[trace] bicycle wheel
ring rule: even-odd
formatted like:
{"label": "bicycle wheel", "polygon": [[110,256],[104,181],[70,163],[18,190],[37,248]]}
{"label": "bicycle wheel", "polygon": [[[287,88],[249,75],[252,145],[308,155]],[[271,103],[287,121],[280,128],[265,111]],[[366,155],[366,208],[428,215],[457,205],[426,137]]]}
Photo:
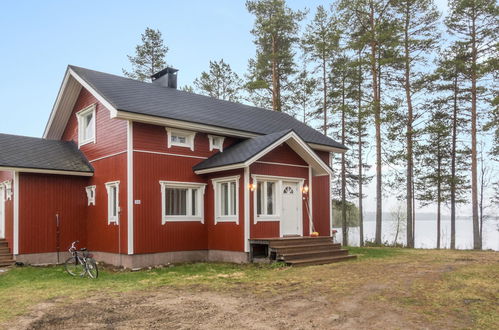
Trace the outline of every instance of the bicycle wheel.
{"label": "bicycle wheel", "polygon": [[92,258],[87,258],[86,261],[86,269],[87,273],[91,278],[96,279],[98,276],[98,269],[96,261]]}
{"label": "bicycle wheel", "polygon": [[83,276],[85,272],[85,270],[84,266],[79,259],[73,256],[73,257],[68,258],[65,262],[65,268],[68,273],[73,276]]}

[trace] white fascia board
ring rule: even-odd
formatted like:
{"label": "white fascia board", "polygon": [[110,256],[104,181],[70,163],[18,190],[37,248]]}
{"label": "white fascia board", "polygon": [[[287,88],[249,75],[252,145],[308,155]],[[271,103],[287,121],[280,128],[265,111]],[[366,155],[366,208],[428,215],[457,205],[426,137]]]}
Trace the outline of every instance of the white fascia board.
{"label": "white fascia board", "polygon": [[48,132],[53,123],[56,111],[58,108],[62,98],[62,96],[68,82],[70,74],[69,73],[69,68],[68,68],[65,73],[63,80],[60,87],[50,115],[43,134],[43,138],[47,138]]}
{"label": "white fascia board", "polygon": [[10,171],[14,171],[20,173],[29,173],[50,174],[64,175],[79,176],[93,176],[94,174],[90,172],[67,171],[59,170],[54,170],[40,169],[32,168],[10,167],[1,167],[0,165],[0,170]]}
{"label": "white fascia board", "polygon": [[71,76],[86,89],[102,104],[110,111],[111,115],[111,117],[116,117],[117,109],[99,93],[91,86],[78,75],[70,68],[68,68],[68,71]]}
{"label": "white fascia board", "polygon": [[317,150],[330,152],[339,153],[341,154],[346,152],[348,150],[346,149],[345,149],[333,147],[317,144],[312,143],[308,143],[309,146],[314,149]]}

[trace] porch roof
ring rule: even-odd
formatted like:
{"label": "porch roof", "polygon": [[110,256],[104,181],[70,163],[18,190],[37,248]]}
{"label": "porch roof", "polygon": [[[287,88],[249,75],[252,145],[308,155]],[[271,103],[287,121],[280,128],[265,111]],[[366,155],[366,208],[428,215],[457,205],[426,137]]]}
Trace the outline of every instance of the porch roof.
{"label": "porch roof", "polygon": [[86,176],[93,175],[93,168],[82,153],[78,149],[75,143],[71,141],[60,141],[6,134],[0,134],[0,170],[16,170],[22,172],[51,173],[58,172],[58,174],[83,175]]}
{"label": "porch roof", "polygon": [[282,131],[245,140],[229,147],[222,152],[219,152],[207,159],[195,165],[192,169],[198,174],[208,173],[245,167],[250,165],[257,160],[283,143],[286,143],[313,168],[316,175],[324,175],[331,174],[331,168],[326,164],[321,159],[294,130],[289,129]]}

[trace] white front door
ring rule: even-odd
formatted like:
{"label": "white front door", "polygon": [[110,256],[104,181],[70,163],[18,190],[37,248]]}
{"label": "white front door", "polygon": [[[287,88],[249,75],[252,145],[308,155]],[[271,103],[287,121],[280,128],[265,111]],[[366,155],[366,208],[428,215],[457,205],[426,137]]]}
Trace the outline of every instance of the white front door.
{"label": "white front door", "polygon": [[280,223],[281,236],[302,235],[302,218],[300,213],[301,209],[300,207],[301,203],[301,196],[300,192],[298,188],[298,183],[294,182],[287,182],[283,181],[281,186],[282,204],[282,209]]}
{"label": "white front door", "polygon": [[0,185],[0,239],[6,238],[5,237],[5,189],[3,185]]}

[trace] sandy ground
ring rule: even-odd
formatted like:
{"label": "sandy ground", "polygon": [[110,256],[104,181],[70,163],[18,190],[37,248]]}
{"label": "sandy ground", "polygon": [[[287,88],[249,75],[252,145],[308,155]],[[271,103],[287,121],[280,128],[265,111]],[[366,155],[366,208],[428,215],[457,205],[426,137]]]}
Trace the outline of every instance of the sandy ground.
{"label": "sandy ground", "polygon": [[[247,284],[218,291],[200,286],[191,286],[182,288],[160,287],[144,291],[136,291],[118,294],[104,292],[92,295],[87,298],[69,302],[61,298],[35,305],[29,312],[12,320],[5,327],[9,329],[38,329],[42,328],[61,329],[99,329],[103,328],[122,329],[136,328],[167,329],[447,329],[454,328],[459,329],[471,327],[471,321],[468,317],[457,315],[430,322],[416,309],[390,302],[390,297],[406,294],[405,288],[422,281],[433,283],[459,265],[481,262],[479,260],[463,261],[455,260],[438,264],[394,262],[390,264],[371,264],[353,263],[341,266],[348,270],[353,284],[346,292],[335,294],[326,288],[311,290],[293,282],[272,284],[278,289],[261,292],[249,289]],[[319,268],[334,266],[309,267],[311,277],[319,278],[335,268]]]}

